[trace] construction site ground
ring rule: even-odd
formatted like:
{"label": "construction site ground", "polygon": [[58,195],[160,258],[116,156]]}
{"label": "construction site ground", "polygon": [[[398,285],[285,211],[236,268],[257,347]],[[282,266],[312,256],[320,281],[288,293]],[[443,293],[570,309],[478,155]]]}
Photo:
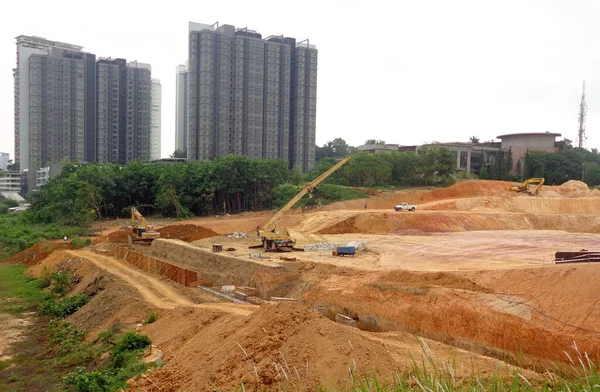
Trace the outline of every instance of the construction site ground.
{"label": "construction site ground", "polygon": [[[575,347],[593,358],[600,358],[599,303],[600,263],[554,265],[554,253],[559,250],[600,250],[600,193],[575,180],[558,187],[545,187],[536,198],[507,191],[511,183],[496,181],[466,181],[447,188],[381,192],[365,200],[344,201],[306,211],[292,210],[279,223],[279,228],[288,228],[300,248],[319,243],[365,242],[368,248],[355,256],[337,257],[326,251],[267,253],[248,247],[260,243],[254,232],[273,212],[266,212],[202,218],[178,222],[150,219],[162,236],[151,245],[126,245],[130,231],[123,228],[124,221],[101,222],[102,233],[88,250],[73,250],[59,244],[25,250],[8,261],[28,263],[33,274],[39,274],[43,268],[70,267],[82,278],[72,292],[93,295],[91,302],[69,318],[92,337],[117,323],[133,330],[151,310],[159,314],[158,320],[141,328],[164,353],[164,365],[147,378],[131,381],[131,390],[153,390],[155,383],[164,391],[230,389],[243,383],[246,390],[287,385],[292,389],[311,389],[317,385],[346,388],[353,378],[378,373],[382,381],[391,381],[395,371],[410,372],[413,358],[430,355],[436,363],[452,364],[458,380],[468,378],[475,366],[484,375],[509,374],[514,365],[521,366],[524,377],[534,383],[545,378],[545,371],[565,364]],[[185,287],[130,265],[131,260],[141,263],[146,258],[198,273],[197,285],[220,287],[230,285],[251,292],[264,302],[258,305],[230,303],[197,287]],[[419,205],[416,212],[395,212],[392,206],[405,202]],[[117,257],[115,247],[124,247],[134,255],[127,261]],[[213,244],[221,244],[224,252],[212,253]],[[293,299],[297,302],[276,302],[274,297]]]}

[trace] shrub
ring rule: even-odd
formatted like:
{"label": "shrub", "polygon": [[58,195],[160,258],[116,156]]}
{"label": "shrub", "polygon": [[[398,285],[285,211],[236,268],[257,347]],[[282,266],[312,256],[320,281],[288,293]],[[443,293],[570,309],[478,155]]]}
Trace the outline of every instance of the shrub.
{"label": "shrub", "polygon": [[90,246],[92,242],[91,239],[87,238],[75,238],[71,241],[71,245],[75,248],[81,248],[85,247]]}
{"label": "shrub", "polygon": [[52,278],[51,275],[46,266],[44,266],[39,278],[37,279],[37,283],[38,287],[42,289],[46,288],[50,286],[52,282]]}
{"label": "shrub", "polygon": [[151,311],[148,315],[148,316],[145,322],[146,324],[150,324],[156,321],[158,317],[158,316],[155,311]]}
{"label": "shrub", "polygon": [[87,303],[90,298],[86,295],[75,295],[75,296],[63,298],[61,300],[57,301],[53,299],[50,299],[42,303],[39,308],[41,314],[47,315],[55,317],[64,318],[72,314]]}
{"label": "shrub", "polygon": [[110,386],[112,382],[111,377],[105,372],[96,371],[88,372],[87,373],[83,367],[79,367],[65,378],[65,383],[70,391],[83,392],[101,392],[110,390]]}
{"label": "shrub", "polygon": [[53,285],[52,292],[53,293],[60,296],[64,295],[68,290],[70,286],[70,274],[66,270],[62,272],[55,272],[50,275],[52,280]]}

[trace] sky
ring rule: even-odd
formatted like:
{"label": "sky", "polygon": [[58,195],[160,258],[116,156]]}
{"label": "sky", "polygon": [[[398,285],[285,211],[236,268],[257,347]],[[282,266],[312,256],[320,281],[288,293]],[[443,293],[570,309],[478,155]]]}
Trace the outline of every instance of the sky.
{"label": "sky", "polygon": [[468,141],[472,135],[485,142],[505,133],[532,132],[557,132],[575,142],[577,138],[579,105],[584,79],[586,83],[588,109],[586,149],[600,148],[600,50],[598,46],[600,2],[593,0],[510,0],[496,1],[480,0],[298,1],[169,1],[105,0],[101,2],[30,0],[26,2],[3,2],[0,14],[0,151],[14,154],[13,83],[12,71],[16,63],[15,36],[34,35],[78,45],[99,57],[119,57],[152,65],[152,76],[162,82],[162,156],[166,157],[174,151],[176,66],[187,60],[188,22],[230,24],[255,30],[265,36],[282,34],[302,40],[307,38],[319,49],[316,139],[318,146],[341,136],[351,145],[361,145],[368,139],[381,139],[389,143],[408,145],[437,141],[442,142]]}

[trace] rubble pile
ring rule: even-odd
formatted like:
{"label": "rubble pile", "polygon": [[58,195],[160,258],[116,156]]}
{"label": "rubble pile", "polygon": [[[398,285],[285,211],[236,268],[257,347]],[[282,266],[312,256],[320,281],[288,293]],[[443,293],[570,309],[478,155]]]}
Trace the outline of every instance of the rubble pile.
{"label": "rubble pile", "polygon": [[317,243],[309,245],[305,247],[305,251],[327,252],[329,252],[333,251],[336,248],[340,246],[345,246],[342,244],[340,244],[332,242],[319,242],[321,243]]}

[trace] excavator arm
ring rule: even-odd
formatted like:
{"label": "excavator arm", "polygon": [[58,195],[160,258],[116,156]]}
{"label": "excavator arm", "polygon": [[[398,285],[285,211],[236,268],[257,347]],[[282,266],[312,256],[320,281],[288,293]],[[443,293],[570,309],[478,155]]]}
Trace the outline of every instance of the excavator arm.
{"label": "excavator arm", "polygon": [[315,189],[316,186],[322,182],[329,176],[350,160],[350,156],[347,156],[315,179],[309,183],[302,187],[301,191],[296,195],[284,206],[278,211],[267,221],[257,228],[257,233],[262,239],[262,245],[255,246],[250,248],[259,247],[263,247],[268,250],[289,251],[294,250],[295,241],[290,236],[288,230],[275,230],[276,226],[283,215],[288,211],[305,195]]}
{"label": "excavator arm", "polygon": [[140,222],[142,227],[146,230],[148,230],[148,225],[146,220],[143,216],[135,207],[131,207],[132,225],[134,227],[138,226],[136,223],[136,219]]}
{"label": "excavator arm", "polygon": [[[530,178],[526,180],[521,184],[517,186],[512,186],[508,189],[511,191],[520,192],[520,193],[524,192],[528,192],[533,196],[537,195],[540,191],[542,187],[545,182],[545,178]],[[533,191],[529,192],[529,185],[532,184],[534,185],[537,184],[537,186]]]}
{"label": "excavator arm", "polygon": [[259,230],[270,231],[274,230],[278,222],[284,214],[288,211],[305,195],[309,192],[315,189],[316,186],[322,182],[333,173],[347,162],[348,162],[351,156],[347,156],[315,179],[303,187],[300,192],[296,195],[272,217],[259,228]]}

